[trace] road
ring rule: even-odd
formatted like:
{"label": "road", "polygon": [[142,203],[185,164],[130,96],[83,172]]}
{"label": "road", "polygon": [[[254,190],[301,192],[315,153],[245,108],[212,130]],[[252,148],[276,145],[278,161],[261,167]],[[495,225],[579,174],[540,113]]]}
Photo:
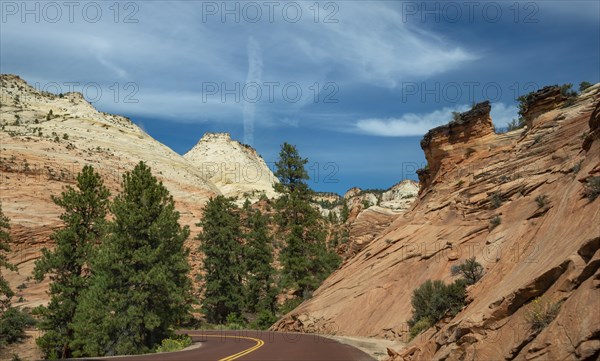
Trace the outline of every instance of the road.
{"label": "road", "polygon": [[194,349],[172,353],[165,353],[146,355],[117,357],[113,359],[119,361],[156,361],[160,360],[167,361],[205,361],[231,361],[235,360],[244,361],[298,361],[302,360],[319,361],[375,361],[372,357],[354,347],[312,334],[284,333],[263,331],[183,331],[191,336],[194,341],[202,343],[200,347]]}

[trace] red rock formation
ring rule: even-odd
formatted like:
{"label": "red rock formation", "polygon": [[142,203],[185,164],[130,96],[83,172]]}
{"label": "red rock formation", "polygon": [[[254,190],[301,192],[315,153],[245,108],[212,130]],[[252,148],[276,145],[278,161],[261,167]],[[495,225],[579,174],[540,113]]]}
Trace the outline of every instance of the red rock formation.
{"label": "red rock formation", "polygon": [[434,128],[427,132],[420,144],[425,154],[426,159],[428,163],[428,167],[418,171],[421,192],[425,191],[431,185],[435,183],[438,176],[447,176],[448,169],[455,169],[455,164],[475,153],[478,146],[481,142],[485,141],[494,136],[494,129],[490,115],[491,107],[489,100],[481,103],[474,105],[472,109],[466,112],[460,114],[458,118],[445,125]]}
{"label": "red rock formation", "polygon": [[[389,353],[393,360],[546,360],[597,359],[600,354],[600,249],[600,197],[592,201],[584,197],[584,180],[600,174],[600,142],[592,141],[587,151],[582,151],[582,136],[590,132],[589,121],[600,100],[600,85],[596,85],[577,99],[571,106],[548,109],[536,117],[535,126],[522,136],[520,131],[494,135],[484,120],[479,132],[464,131],[460,142],[453,142],[449,126],[430,132],[424,144],[432,175],[414,206],[341,268],[329,277],[313,296],[273,326],[273,330],[332,332],[343,335],[373,336],[408,341],[408,320],[412,317],[411,297],[414,290],[427,279],[453,282],[451,267],[473,256],[485,267],[485,274],[479,282],[468,288],[467,305],[454,317],[443,320],[412,340],[405,349]],[[528,320],[535,298],[561,305],[557,316],[541,331],[536,331]],[[502,223],[490,228],[490,219],[499,216]],[[539,196],[547,196],[547,202],[541,205],[535,200]],[[470,129],[461,125],[452,129]],[[492,202],[495,194],[500,202]]]}
{"label": "red rock formation", "polygon": [[554,85],[552,86],[547,86],[535,92],[529,94],[525,96],[525,100],[523,112],[528,129],[532,129],[534,125],[534,120],[540,115],[544,113],[557,108],[563,105],[567,99],[567,97],[563,95],[559,86]]}

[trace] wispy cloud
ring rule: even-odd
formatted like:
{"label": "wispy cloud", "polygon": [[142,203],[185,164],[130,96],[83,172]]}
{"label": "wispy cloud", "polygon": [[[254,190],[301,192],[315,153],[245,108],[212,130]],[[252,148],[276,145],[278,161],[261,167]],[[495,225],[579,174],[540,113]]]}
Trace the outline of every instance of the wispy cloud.
{"label": "wispy cloud", "polygon": [[[452,118],[452,112],[463,112],[471,108],[466,104],[453,107],[446,107],[427,113],[407,113],[398,118],[372,118],[359,120],[355,124],[355,131],[366,134],[378,136],[392,137],[413,136],[419,136],[424,134],[431,128],[448,123]],[[503,127],[513,119],[517,117],[518,109],[513,105],[506,105],[502,103],[493,103],[491,113],[492,121],[496,126]]]}
{"label": "wispy cloud", "polygon": [[248,56],[248,71],[246,79],[246,85],[250,90],[246,100],[243,105],[244,129],[244,143],[252,146],[254,143],[254,128],[256,103],[249,100],[257,99],[261,93],[261,85],[263,62],[260,46],[256,40],[251,36],[248,40],[247,48]]}

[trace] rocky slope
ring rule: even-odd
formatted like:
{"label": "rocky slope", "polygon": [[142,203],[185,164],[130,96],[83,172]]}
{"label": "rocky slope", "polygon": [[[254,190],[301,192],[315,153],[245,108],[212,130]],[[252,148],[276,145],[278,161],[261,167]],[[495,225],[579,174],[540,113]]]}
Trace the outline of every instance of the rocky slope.
{"label": "rocky slope", "polygon": [[[600,197],[593,200],[586,197],[586,184],[600,175],[600,141],[597,136],[600,122],[600,85],[594,85],[569,106],[543,95],[556,96],[555,90],[546,89],[530,100],[529,109],[544,109],[528,115],[527,128],[504,134],[495,134],[491,123],[489,103],[479,104],[456,121],[430,131],[421,143],[429,164],[427,168],[419,172],[421,188],[419,198],[408,212],[399,217],[374,240],[327,279],[311,298],[275,324],[272,329],[279,330],[382,337],[408,341],[408,321],[412,315],[411,298],[413,290],[428,279],[452,281],[451,267],[473,256],[485,267],[485,276],[468,290],[467,304],[459,314],[436,325],[414,339],[405,350],[389,351],[394,360],[539,360],[596,359],[600,352]],[[527,319],[535,298],[561,305],[558,316],[538,334]]]}
{"label": "rocky slope", "polygon": [[[59,195],[64,186],[75,184],[75,177],[85,164],[91,164],[104,178],[113,195],[119,191],[122,173],[130,170],[141,160],[145,161],[173,195],[183,223],[194,227],[201,214],[202,207],[208,198],[220,193],[219,189],[202,175],[200,170],[167,147],[155,140],[126,118],[99,112],[78,93],[70,93],[60,96],[39,92],[17,76],[3,74],[0,78],[1,85],[0,132],[0,197],[5,215],[11,219],[12,251],[9,259],[19,267],[19,273],[8,272],[8,277],[14,290],[21,285],[16,298],[23,297],[24,301],[18,302],[17,306],[36,306],[47,301],[47,283],[36,284],[30,278],[35,259],[40,256],[40,250],[45,247],[52,248],[48,236],[61,224],[58,218],[61,211],[51,200],[51,195]],[[198,265],[199,259],[191,240],[191,264]]]}
{"label": "rocky slope", "polygon": [[392,223],[397,218],[409,209],[417,197],[419,188],[418,183],[411,180],[404,180],[387,190],[365,190],[355,187],[347,191],[343,197],[336,194],[318,194],[315,199],[322,214],[327,217],[330,213],[334,213],[337,217],[341,217],[344,203],[348,208],[348,217],[343,226],[347,229],[348,243],[338,246],[338,252],[345,260],[354,256]]}
{"label": "rocky slope", "polygon": [[197,167],[203,175],[217,186],[224,195],[237,198],[248,198],[256,201],[262,193],[271,199],[277,195],[272,185],[278,181],[261,156],[251,147],[231,139],[229,133],[206,133],[194,147],[185,154],[184,158]]}

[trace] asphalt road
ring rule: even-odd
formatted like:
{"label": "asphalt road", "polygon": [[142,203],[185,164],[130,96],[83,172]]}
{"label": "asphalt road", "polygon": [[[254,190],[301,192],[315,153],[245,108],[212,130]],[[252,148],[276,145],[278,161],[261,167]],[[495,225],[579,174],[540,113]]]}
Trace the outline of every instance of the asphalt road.
{"label": "asphalt road", "polygon": [[182,360],[205,361],[273,361],[277,360],[296,361],[306,360],[315,361],[375,361],[372,357],[354,347],[312,334],[283,333],[263,331],[184,331],[180,333],[188,333],[195,342],[200,342],[201,346],[195,349],[171,353],[165,353],[146,355],[117,357],[113,359],[120,361],[156,361],[160,360],[169,361]]}

